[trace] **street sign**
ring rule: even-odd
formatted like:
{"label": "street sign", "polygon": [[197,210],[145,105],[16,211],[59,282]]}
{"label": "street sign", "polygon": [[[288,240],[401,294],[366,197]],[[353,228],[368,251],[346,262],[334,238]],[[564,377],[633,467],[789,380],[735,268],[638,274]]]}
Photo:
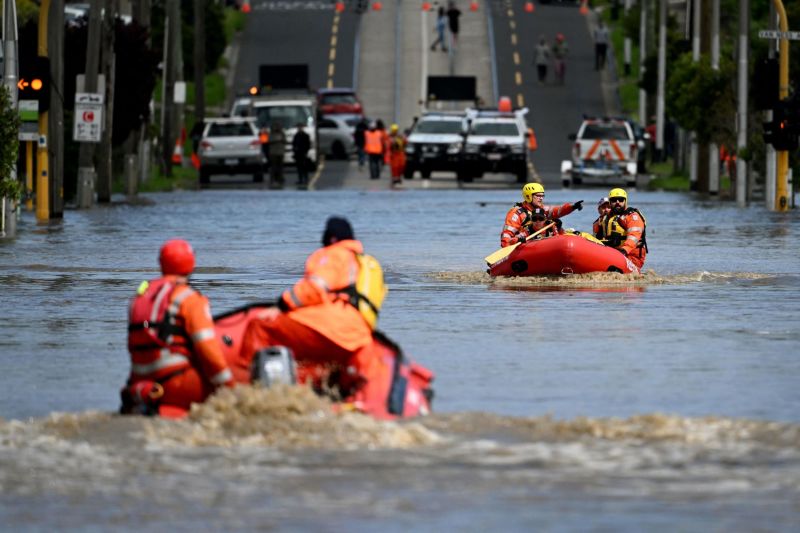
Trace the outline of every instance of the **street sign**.
{"label": "street sign", "polygon": [[784,32],[776,30],[760,30],[758,33],[758,37],[766,39],[781,39],[796,40],[800,40],[800,31],[790,31]]}
{"label": "street sign", "polygon": [[100,142],[103,126],[103,107],[104,98],[103,94],[95,93],[76,93],[75,98],[75,108],[74,119],[73,140],[80,142]]}
{"label": "street sign", "polygon": [[19,113],[21,121],[18,136],[18,140],[23,141],[37,141],[39,137],[38,129],[39,109],[39,102],[36,100],[19,100]]}

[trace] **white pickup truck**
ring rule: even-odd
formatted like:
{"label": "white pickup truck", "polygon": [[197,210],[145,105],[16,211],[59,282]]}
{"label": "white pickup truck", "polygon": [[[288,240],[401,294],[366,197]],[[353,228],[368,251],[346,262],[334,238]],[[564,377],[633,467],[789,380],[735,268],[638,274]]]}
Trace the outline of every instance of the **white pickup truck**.
{"label": "white pickup truck", "polygon": [[574,141],[571,160],[564,160],[561,165],[562,182],[564,187],[590,182],[600,184],[624,182],[627,187],[636,186],[638,146],[631,126],[625,119],[605,118],[585,118],[576,134],[569,135],[569,139]]}

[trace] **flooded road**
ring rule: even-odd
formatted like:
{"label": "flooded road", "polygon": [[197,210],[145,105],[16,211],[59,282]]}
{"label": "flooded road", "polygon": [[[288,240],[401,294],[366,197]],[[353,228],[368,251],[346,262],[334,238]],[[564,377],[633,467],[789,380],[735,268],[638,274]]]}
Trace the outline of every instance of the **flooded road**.
{"label": "flooded road", "polygon": [[[213,190],[144,195],[148,205],[117,205],[67,213],[62,224],[40,227],[25,213],[16,240],[0,244],[0,523],[11,529],[215,529],[436,531],[537,530],[584,531],[796,531],[800,525],[800,386],[799,268],[800,216],[693,200],[683,194],[630,192],[631,203],[647,216],[650,251],[643,275],[631,278],[607,274],[559,279],[493,280],[484,273],[483,257],[497,249],[503,219],[518,191],[317,191]],[[121,418],[113,415],[128,368],[126,349],[126,304],[140,281],[156,276],[158,247],[168,237],[184,237],[194,244],[199,266],[193,280],[218,313],[248,302],[272,299],[302,274],[304,258],[317,248],[326,217],[333,214],[348,216],[367,250],[383,263],[390,289],[379,326],[410,355],[436,373],[434,416],[398,424],[380,423],[355,414],[337,415],[305,390],[269,391],[246,388],[215,399],[183,422]],[[565,226],[590,229],[594,200],[606,190],[548,191],[547,204],[585,199],[588,208],[564,218]]]}

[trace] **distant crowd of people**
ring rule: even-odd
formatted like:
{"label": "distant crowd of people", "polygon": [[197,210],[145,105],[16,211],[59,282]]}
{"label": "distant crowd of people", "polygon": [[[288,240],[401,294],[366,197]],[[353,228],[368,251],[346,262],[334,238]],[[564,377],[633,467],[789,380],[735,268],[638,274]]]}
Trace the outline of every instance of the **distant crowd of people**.
{"label": "distant crowd of people", "polygon": [[387,132],[384,122],[380,119],[370,122],[363,118],[355,127],[354,138],[359,170],[363,169],[368,164],[371,179],[379,179],[384,165],[389,165],[391,176],[391,186],[393,187],[401,184],[406,164],[405,150],[407,142],[407,137],[405,133],[401,132],[397,124],[392,124]]}

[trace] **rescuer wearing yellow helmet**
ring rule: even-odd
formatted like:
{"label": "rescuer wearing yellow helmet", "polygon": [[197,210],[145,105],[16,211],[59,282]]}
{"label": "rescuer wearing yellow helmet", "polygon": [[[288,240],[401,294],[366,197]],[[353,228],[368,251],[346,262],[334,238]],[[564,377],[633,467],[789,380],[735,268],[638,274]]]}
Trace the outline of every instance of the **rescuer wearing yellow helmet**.
{"label": "rescuer wearing yellow helmet", "polygon": [[603,239],[606,244],[615,248],[624,254],[641,270],[648,250],[646,240],[646,219],[638,209],[628,206],[628,196],[626,190],[619,188],[615,188],[610,191],[608,196],[611,208],[609,215],[604,218],[602,225]]}
{"label": "rescuer wearing yellow helmet", "polygon": [[540,183],[531,182],[524,185],[522,189],[523,202],[515,204],[507,213],[501,235],[501,247],[505,247],[513,244],[525,242],[529,236],[546,225],[548,220],[555,221],[560,230],[560,218],[582,208],[583,200],[558,206],[550,206],[544,205],[545,189]]}
{"label": "rescuer wearing yellow helmet", "polygon": [[397,124],[392,124],[389,131],[388,140],[387,163],[389,164],[391,172],[391,187],[402,184],[402,177],[404,173],[406,164],[406,156],[405,154],[406,140],[405,136],[400,132]]}

